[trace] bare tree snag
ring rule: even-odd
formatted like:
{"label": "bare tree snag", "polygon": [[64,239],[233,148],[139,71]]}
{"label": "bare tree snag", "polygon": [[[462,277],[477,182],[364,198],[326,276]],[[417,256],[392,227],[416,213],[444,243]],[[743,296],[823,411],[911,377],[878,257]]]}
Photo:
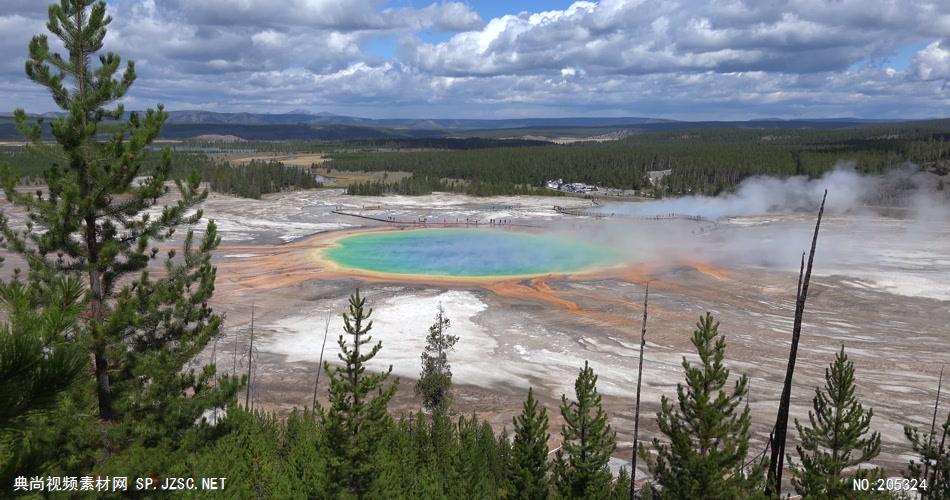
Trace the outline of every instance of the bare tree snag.
{"label": "bare tree snag", "polygon": [[819,211],[807,263],[803,274],[800,272],[792,339],[783,390],[779,406],[771,447],[771,452],[766,487],[766,495],[780,495],[781,489],[786,444],[792,382],[795,367],[804,311],[816,249],[819,230],[827,196],[827,190],[825,190]]}

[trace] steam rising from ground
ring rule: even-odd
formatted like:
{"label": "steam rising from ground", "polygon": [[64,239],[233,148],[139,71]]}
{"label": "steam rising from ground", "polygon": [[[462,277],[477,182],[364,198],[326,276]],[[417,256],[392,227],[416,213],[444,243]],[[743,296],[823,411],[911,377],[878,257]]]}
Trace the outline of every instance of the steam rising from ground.
{"label": "steam rising from ground", "polygon": [[886,175],[876,176],[866,176],[857,172],[847,164],[841,164],[818,179],[813,179],[803,176],[796,176],[784,178],[761,176],[751,177],[741,182],[735,192],[716,197],[700,196],[686,196],[636,204],[610,205],[603,207],[600,211],[629,216],[652,216],[674,214],[696,216],[713,219],[816,210],[826,189],[830,193],[826,207],[827,213],[836,214],[864,211],[868,205],[890,204],[928,206],[917,199],[925,193],[932,191],[937,182],[933,175],[913,171],[909,168],[896,170]]}
{"label": "steam rising from ground", "polygon": [[[761,267],[797,272],[802,252],[809,248],[816,215],[824,189],[829,191],[816,257],[815,274],[847,276],[871,286],[888,289],[896,293],[950,300],[950,290],[943,278],[950,270],[950,199],[945,191],[937,191],[937,176],[914,169],[900,169],[881,176],[866,176],[842,166],[817,179],[760,177],[747,179],[732,193],[717,197],[691,196],[640,203],[606,204],[599,210],[617,215],[585,231],[582,238],[620,248],[639,261],[649,261],[672,269],[685,264],[704,263],[728,267],[739,266]],[[700,216],[708,220],[649,220],[652,216],[669,214]]]}

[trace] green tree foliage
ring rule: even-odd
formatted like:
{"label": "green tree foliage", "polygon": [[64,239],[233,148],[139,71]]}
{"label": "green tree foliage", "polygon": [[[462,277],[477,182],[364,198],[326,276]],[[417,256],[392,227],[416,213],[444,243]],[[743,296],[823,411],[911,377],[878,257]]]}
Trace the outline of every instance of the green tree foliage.
{"label": "green tree foliage", "polygon": [[682,365],[686,374],[686,383],[677,385],[677,401],[675,405],[665,395],[661,399],[661,410],[657,415],[660,432],[669,440],[669,445],[653,438],[655,457],[641,444],[639,453],[660,488],[653,493],[660,498],[680,499],[689,498],[726,499],[754,496],[763,480],[762,464],[753,464],[749,470],[744,467],[749,446],[751,418],[749,408],[739,409],[748,392],[748,379],[743,374],[729,391],[724,390],[731,372],[723,364],[726,345],[725,338],[719,335],[718,325],[710,313],[700,318],[691,338],[701,360],[698,365],[691,363],[684,357]]}
{"label": "green tree foliage", "polygon": [[398,381],[384,388],[392,368],[382,373],[366,373],[366,363],[375,357],[381,348],[381,341],[366,348],[373,341],[369,333],[372,328],[371,309],[366,307],[366,299],[357,292],[349,298],[349,311],[343,315],[345,334],[352,339],[349,344],[342,333],[337,340],[341,351],[338,357],[343,366],[335,367],[326,362],[324,368],[330,382],[329,408],[318,407],[319,420],[324,434],[324,448],[327,454],[328,487],[338,495],[362,498],[370,491],[378,474],[378,463],[376,459],[383,439],[393,424],[387,410],[388,403],[396,393]]}
{"label": "green tree foliage", "polygon": [[474,416],[467,419],[459,418],[457,428],[459,448],[456,463],[459,470],[460,484],[453,490],[471,498],[488,498],[497,497],[503,484],[507,465],[501,460],[507,453],[500,452],[494,433],[488,422],[480,421]]}
{"label": "green tree foliage", "polygon": [[447,355],[458,341],[458,337],[447,333],[451,325],[440,303],[435,319],[435,323],[429,327],[425,348],[421,355],[422,369],[415,388],[416,394],[421,396],[423,407],[432,413],[446,413],[449,409],[451,402],[452,373]]}
{"label": "green tree foliage", "polygon": [[429,419],[420,413],[408,419],[401,419],[388,433],[380,458],[380,477],[371,496],[375,498],[432,498],[436,499],[507,498],[506,475],[510,462],[510,445],[505,435],[496,436],[488,423],[473,417],[460,416],[456,421],[438,414]]}
{"label": "green tree foliage", "polygon": [[562,396],[561,412],[564,422],[562,429],[562,444],[556,455],[553,467],[553,481],[555,492],[559,498],[583,499],[601,499],[610,497],[612,489],[612,477],[608,467],[610,456],[616,447],[616,434],[609,425],[607,416],[602,407],[601,397],[596,388],[597,376],[586,361],[575,382],[575,401],[569,401],[566,395]]}
{"label": "green tree foliage", "polygon": [[511,498],[522,500],[543,500],[548,498],[550,490],[547,476],[548,468],[548,442],[549,438],[547,409],[533,396],[533,389],[529,388],[528,396],[523,405],[521,414],[514,417],[514,436],[511,452],[511,465],[509,475],[512,493]]}
{"label": "green tree foliage", "polygon": [[[229,162],[216,160],[210,155],[198,152],[177,151],[165,152],[150,149],[143,152],[140,174],[144,179],[163,170],[167,153],[170,166],[167,175],[169,179],[186,179],[194,172],[198,172],[201,178],[213,191],[248,198],[258,199],[265,194],[304,189],[312,189],[324,187],[308,169],[289,165],[274,161],[254,161],[244,164],[233,164]],[[0,160],[7,158],[10,168],[18,177],[18,185],[23,186],[44,185],[43,175],[50,163],[62,161],[62,155],[58,148],[43,147],[17,148],[5,148],[0,145]]]}
{"label": "green tree foliage", "polygon": [[[542,186],[546,180],[561,178],[569,182],[582,182],[605,187],[637,190],[647,194],[659,193],[665,196],[695,193],[714,195],[734,187],[745,178],[756,175],[795,175],[818,176],[843,162],[851,162],[860,172],[880,172],[910,161],[923,165],[946,164],[950,158],[950,121],[936,120],[916,123],[879,125],[838,130],[733,128],[729,129],[704,129],[638,134],[621,141],[523,147],[497,147],[465,150],[351,151],[334,154],[328,167],[348,171],[398,171],[411,173],[413,178],[441,180],[445,186],[432,190],[457,191],[480,196],[519,194],[552,194]],[[647,178],[647,171],[672,169],[672,173],[654,191]],[[374,189],[394,193],[395,187],[379,183]]]}
{"label": "green tree foliage", "polygon": [[348,195],[359,196],[382,196],[391,192],[389,185],[381,181],[367,181],[363,182],[357,182],[347,186],[345,193]]}
{"label": "green tree foliage", "polygon": [[52,412],[66,390],[77,380],[87,363],[86,353],[76,344],[76,329],[78,316],[82,309],[83,287],[77,278],[59,277],[48,283],[38,282],[27,284],[16,278],[9,282],[0,283],[0,300],[6,320],[0,326],[0,425],[0,482],[10,485],[15,470],[39,470],[44,460],[42,447],[38,447],[30,441],[28,432],[22,432],[30,426],[29,417],[44,412]]}
{"label": "green tree foliage", "polygon": [[316,415],[306,410],[302,412],[295,409],[284,421],[283,441],[284,449],[281,455],[286,461],[284,468],[291,475],[296,491],[309,498],[319,497],[326,489],[327,479],[326,461]]}
{"label": "green tree foliage", "polygon": [[[199,374],[183,368],[219,330],[221,319],[206,306],[214,288],[215,270],[210,261],[211,252],[219,243],[214,224],[210,223],[198,245],[188,230],[181,255],[169,251],[161,278],[152,278],[147,268],[158,252],[150,243],[171,238],[177,226],[199,222],[201,210],[188,215],[207,195],[196,176],[177,183],[180,200],[152,215],[147,212],[168,189],[169,154],[145,182],[137,182],[149,144],[154,140],[167,116],[161,108],[128,115],[128,119],[101,130],[102,121],[123,116],[122,105],[108,108],[125,95],[137,76],[131,61],[119,77],[121,58],[110,52],[99,55],[97,66],[90,61],[101,50],[110,20],[105,3],[88,0],[66,0],[50,7],[47,28],[64,43],[67,57],[51,52],[46,35],[33,37],[25,70],[29,78],[47,89],[65,114],[50,124],[57,147],[40,145],[41,124],[29,122],[22,109],[15,113],[17,125],[37,148],[58,159],[43,172],[47,192],[26,193],[16,190],[17,180],[8,170],[2,178],[6,198],[26,211],[29,223],[20,231],[0,217],[0,229],[9,249],[23,256],[30,268],[30,281],[37,282],[61,275],[84,281],[82,324],[76,329],[77,344],[87,348],[93,363],[98,414],[107,423],[100,446],[111,451],[98,461],[105,469],[114,466],[127,470],[135,463],[141,476],[151,473],[149,466],[176,460],[173,451],[198,438],[195,423],[208,408],[224,405],[232,399],[238,384],[228,379],[214,383],[214,366],[207,367]],[[125,453],[144,457],[142,461],[116,458]]]}
{"label": "green tree foliage", "polygon": [[[544,480],[546,453],[546,414],[530,392],[523,418],[516,419],[521,452],[514,452],[505,432],[497,436],[487,422],[463,415],[454,420],[439,412],[430,418],[420,413],[393,422],[385,413],[394,386],[384,387],[386,374],[364,375],[365,363],[382,348],[379,343],[357,355],[360,346],[373,345],[368,336],[371,313],[360,295],[352,296],[344,324],[353,342],[343,343],[340,367],[331,370],[330,409],[318,408],[316,415],[295,411],[283,422],[271,415],[254,413],[233,406],[214,431],[223,436],[208,446],[196,450],[182,462],[181,469],[193,475],[231,478],[228,491],[237,498],[346,498],[350,497],[459,499],[478,498],[539,498],[516,490],[509,481],[515,455],[539,472],[539,496],[547,492]],[[354,411],[354,402],[363,401],[363,412]],[[355,481],[362,490],[352,487]]]}
{"label": "green tree foliage", "polygon": [[[378,448],[371,456],[371,468],[376,472],[364,497],[370,498],[483,499],[519,498],[539,498],[525,495],[508,481],[515,454],[505,432],[497,436],[488,423],[473,416],[453,419],[443,415],[426,416],[418,413],[394,422],[380,434]],[[216,429],[224,436],[184,460],[180,470],[194,476],[228,477],[227,492],[235,498],[345,498],[353,495],[333,481],[333,455],[326,450],[330,438],[320,420],[306,413],[294,412],[283,423],[272,415],[248,412],[234,407]],[[628,491],[625,476],[606,486],[607,498],[619,498]]]}
{"label": "green tree foliage", "polygon": [[27,284],[18,279],[0,283],[0,303],[6,320],[0,324],[0,379],[3,383],[0,387],[0,430],[16,429],[28,415],[54,407],[61,392],[72,384],[86,364],[85,354],[76,345],[76,329],[78,317],[82,310],[84,290],[80,281],[74,277],[62,276],[49,283],[38,282]]}
{"label": "green tree foliage", "polygon": [[627,467],[621,467],[617,477],[614,481],[612,487],[610,497],[611,500],[629,500],[630,496],[630,481],[632,480],[630,475],[627,471]]}
{"label": "green tree foliage", "polygon": [[395,194],[413,196],[426,195],[436,191],[443,192],[467,192],[466,184],[423,176],[412,175],[393,182],[387,182],[380,180],[360,182],[354,183],[347,187],[346,194],[364,196],[382,196],[388,194]]}
{"label": "green tree foliage", "polygon": [[920,456],[920,462],[912,459],[904,476],[919,481],[926,481],[926,491],[922,490],[923,498],[930,500],[950,500],[950,439],[950,413],[947,418],[941,427],[932,433],[928,431],[923,433],[911,426],[905,426],[904,431],[907,438],[910,442],[914,452]]}
{"label": "green tree foliage", "polygon": [[238,498],[352,498],[505,498],[511,454],[510,444],[504,434],[496,437],[489,424],[474,417],[453,420],[441,413],[428,418],[421,413],[393,422],[385,410],[396,386],[384,387],[387,374],[366,375],[364,366],[380,348],[379,343],[367,350],[359,349],[373,343],[368,337],[370,313],[363,297],[353,295],[344,324],[352,342],[342,344],[341,366],[331,369],[330,408],[318,408],[316,414],[294,412],[283,422],[271,415],[230,408],[228,417],[214,430],[224,435],[212,445],[199,450],[186,461],[184,466],[203,476],[233,478],[228,491]]}
{"label": "green tree foliage", "polygon": [[870,431],[870,424],[873,413],[872,409],[865,410],[855,395],[854,366],[842,347],[831,366],[825,370],[825,388],[816,388],[813,400],[813,411],[809,411],[809,423],[806,427],[795,418],[795,424],[801,443],[795,448],[802,465],[797,466],[789,459],[793,474],[792,483],[798,493],[811,498],[838,498],[850,496],[852,490],[851,478],[883,478],[882,471],[875,469],[859,468],[849,475],[845,470],[867,463],[880,453],[881,438],[879,433]]}
{"label": "green tree foliage", "polygon": [[197,167],[203,178],[213,191],[249,198],[260,199],[262,195],[300,189],[312,189],[323,187],[307,169],[290,166],[274,161],[254,161],[241,165],[234,165],[224,162],[217,162],[195,158],[196,155],[178,156],[191,162],[183,161],[182,165],[191,168]]}
{"label": "green tree foliage", "polygon": [[[181,463],[181,468],[169,468],[169,474],[178,474],[183,477],[227,477],[224,485],[226,494],[230,498],[305,498],[307,492],[318,491],[326,484],[291,467],[294,463],[291,458],[299,453],[301,446],[310,442],[298,442],[291,438],[297,436],[291,433],[292,419],[288,419],[286,424],[275,416],[262,413],[252,413],[236,406],[229,410],[227,417],[217,430],[223,436],[206,447],[200,448]],[[309,498],[320,498],[319,492]]]}

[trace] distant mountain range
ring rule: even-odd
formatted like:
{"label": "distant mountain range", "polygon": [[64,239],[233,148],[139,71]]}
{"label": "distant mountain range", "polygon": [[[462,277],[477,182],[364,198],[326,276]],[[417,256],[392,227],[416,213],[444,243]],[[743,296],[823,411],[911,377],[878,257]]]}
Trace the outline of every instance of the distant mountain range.
{"label": "distant mountain range", "polygon": [[672,123],[672,120],[640,117],[580,118],[533,118],[511,119],[373,119],[336,115],[328,113],[309,113],[302,110],[297,110],[282,114],[240,113],[221,113],[205,111],[169,111],[169,123],[249,125],[345,125],[384,128],[422,130],[459,130],[537,128],[594,127],[615,127],[662,123]]}
{"label": "distant mountain range", "polygon": [[[372,119],[296,110],[281,114],[253,113],[224,113],[196,110],[170,111],[162,137],[168,139],[185,139],[205,135],[227,135],[249,140],[312,140],[405,139],[457,137],[534,138],[592,137],[617,132],[631,133],[704,128],[743,128],[784,129],[799,128],[830,129],[858,126],[877,123],[898,122],[903,120],[874,120],[854,118],[839,118],[790,120],[775,118],[740,121],[681,121],[644,117],[577,117],[555,118],[481,119]],[[0,140],[15,140],[21,138],[13,126],[11,113],[0,113]],[[47,119],[58,116],[52,112],[34,117]]]}

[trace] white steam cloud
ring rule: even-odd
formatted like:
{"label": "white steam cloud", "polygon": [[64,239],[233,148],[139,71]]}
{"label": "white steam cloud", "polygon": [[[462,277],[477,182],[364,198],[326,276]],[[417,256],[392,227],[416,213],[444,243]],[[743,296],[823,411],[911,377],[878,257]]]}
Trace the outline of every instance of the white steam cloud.
{"label": "white steam cloud", "polygon": [[610,204],[600,208],[600,212],[624,216],[652,217],[672,214],[704,217],[710,219],[808,211],[815,211],[818,207],[825,189],[830,193],[825,210],[831,214],[863,211],[870,205],[898,203],[902,205],[917,204],[913,200],[917,195],[928,190],[920,189],[925,184],[929,184],[929,174],[915,173],[903,169],[885,176],[868,176],[860,174],[844,163],[816,180],[801,175],[784,178],[764,176],[751,177],[741,182],[735,192],[716,197],[700,196],[690,196],[666,199],[642,203]]}
{"label": "white steam cloud", "polygon": [[[842,276],[895,293],[950,301],[950,289],[944,283],[950,268],[950,198],[947,190],[938,190],[938,177],[912,166],[893,170],[884,175],[865,176],[844,165],[819,178],[793,177],[788,178],[756,177],[745,180],[734,192],[717,197],[692,196],[637,203],[608,203],[597,209],[615,216],[573,231],[572,237],[622,250],[635,262],[648,262],[659,268],[676,269],[680,266],[703,262],[728,267],[756,267],[797,273],[802,253],[808,249],[822,195],[827,188],[828,195],[815,264],[816,274]],[[651,219],[668,214],[704,217],[707,221]]]}

